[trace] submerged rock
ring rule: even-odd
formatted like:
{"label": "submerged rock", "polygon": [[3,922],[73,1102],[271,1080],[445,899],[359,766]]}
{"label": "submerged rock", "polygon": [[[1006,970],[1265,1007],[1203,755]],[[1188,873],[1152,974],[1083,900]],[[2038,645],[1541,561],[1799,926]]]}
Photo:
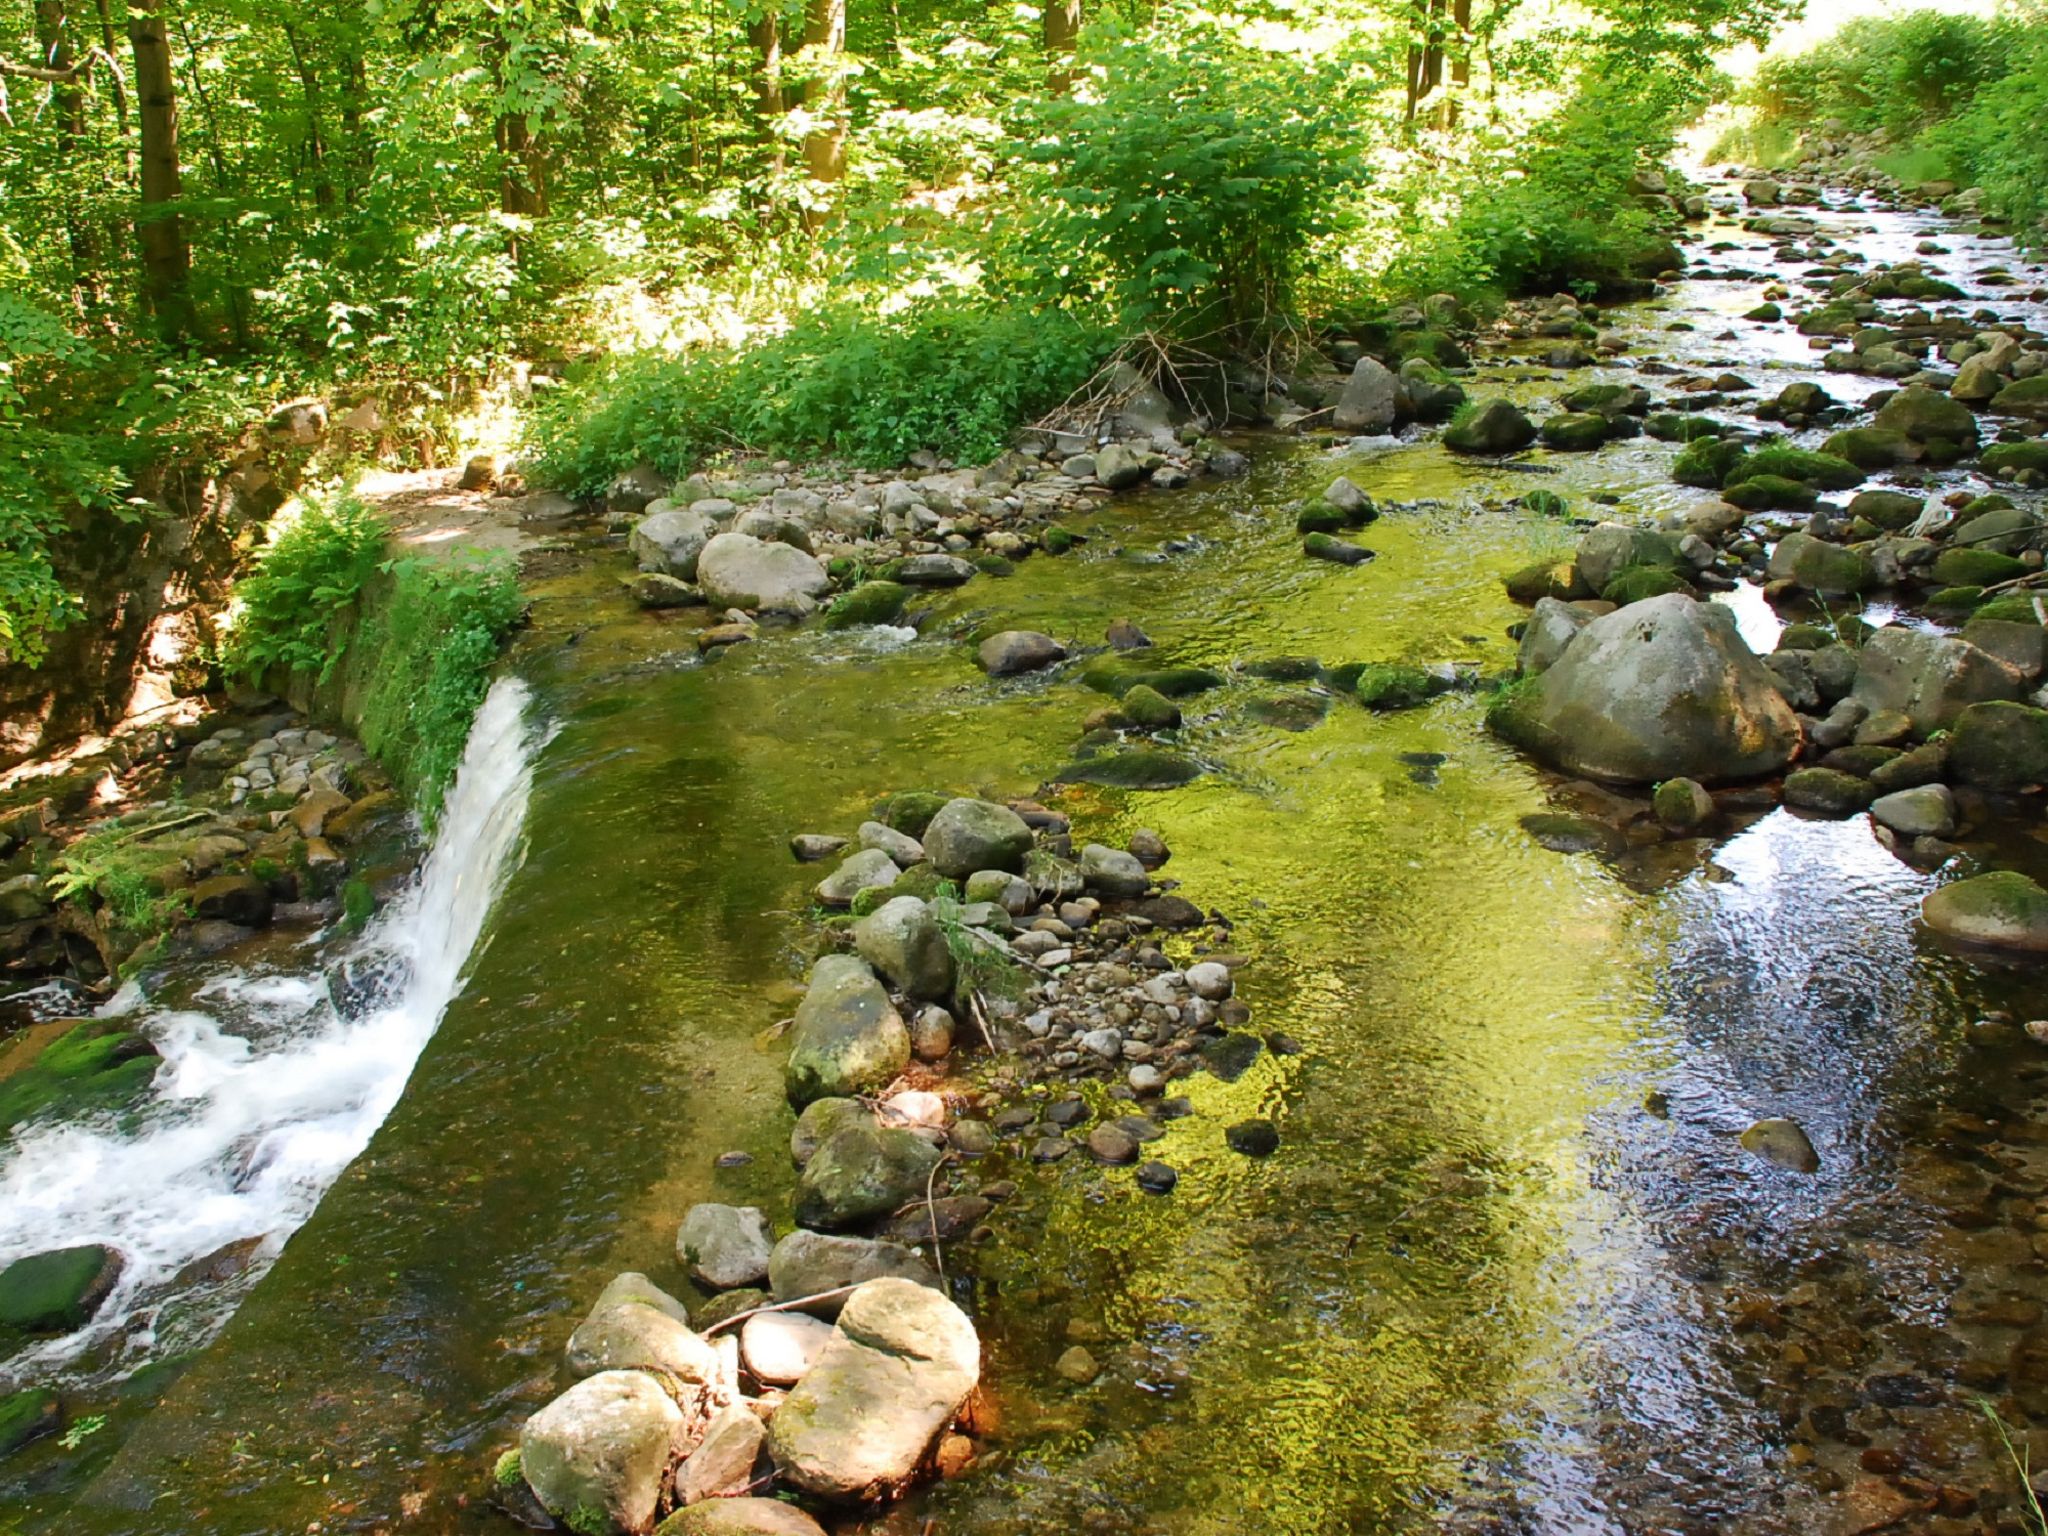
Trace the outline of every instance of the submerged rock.
{"label": "submerged rock", "polygon": [[664,1491],[664,1482],[685,1431],[685,1416],[653,1377],[640,1371],[611,1370],[578,1382],[528,1420],[520,1436],[520,1471],[546,1510],[585,1535],[641,1536],[651,1528]]}
{"label": "submerged rock", "polygon": [[847,1097],[881,1088],[903,1071],[910,1058],[909,1032],[882,985],[862,959],[845,955],[826,955],[814,965],[808,990],[796,1013],[785,1077],[790,1102],[800,1106],[824,1097]]}
{"label": "submerged rock", "polygon": [[904,1280],[879,1279],[858,1288],[841,1311],[837,1332],[814,1366],[777,1409],[769,1431],[769,1450],[782,1477],[796,1488],[834,1503],[859,1503],[898,1491],[912,1478],[979,1380],[979,1344],[972,1324],[960,1309],[938,1292]]}
{"label": "submerged rock", "polygon": [[1788,1119],[1774,1118],[1759,1121],[1743,1132],[1739,1140],[1744,1149],[1778,1166],[1796,1172],[1817,1173],[1821,1165],[1819,1157],[1806,1133],[1797,1123]]}
{"label": "submerged rock", "polygon": [[0,1268],[0,1335],[9,1330],[33,1334],[62,1334],[81,1328],[97,1313],[119,1280],[126,1263],[118,1250],[96,1243],[29,1255]]}
{"label": "submerged rock", "polygon": [[833,1231],[883,1218],[908,1201],[924,1196],[941,1155],[929,1142],[911,1130],[886,1128],[871,1121],[845,1126],[823,1142],[805,1165],[794,1202],[797,1222],[816,1230]]}
{"label": "submerged rock", "polygon": [[978,648],[977,659],[982,670],[992,676],[1006,676],[1040,670],[1063,660],[1067,653],[1065,647],[1050,636],[1038,632],[1010,630],[989,636]]}
{"label": "submerged rock", "polygon": [[1706,783],[1759,776],[1785,766],[1801,744],[1801,726],[1774,686],[1773,677],[1743,641],[1728,608],[1674,594],[1646,600],[1593,620],[1572,639],[1549,670],[1507,692],[1488,715],[1497,733],[1566,772],[1619,783],[1649,783],[1682,776]]}

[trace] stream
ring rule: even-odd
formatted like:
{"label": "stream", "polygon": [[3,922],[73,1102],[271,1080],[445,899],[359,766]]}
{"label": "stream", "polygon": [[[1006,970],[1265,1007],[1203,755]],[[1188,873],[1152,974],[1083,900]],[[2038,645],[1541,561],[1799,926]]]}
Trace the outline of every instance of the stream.
{"label": "stream", "polygon": [[[1479,696],[1378,716],[1341,697],[1305,731],[1263,723],[1254,703],[1290,689],[1242,676],[1188,703],[1182,743],[1209,771],[1171,791],[1047,787],[1082,842],[1159,829],[1184,895],[1230,916],[1255,1030],[1296,1040],[1234,1081],[1186,1079],[1195,1110],[1148,1150],[1181,1173],[1169,1197],[1141,1194],[1127,1169],[1029,1163],[1010,1142],[975,1173],[1019,1183],[988,1241],[947,1266],[981,1334],[994,1417],[981,1465],[874,1525],[893,1534],[1156,1533],[1799,1531],[1988,1523],[2016,1485],[1978,1396],[2048,1414],[2034,1198],[2048,1196],[2048,1057],[2032,1042],[1981,1044],[1972,1025],[1989,1010],[2042,1014],[2039,971],[1955,956],[1917,929],[1916,903],[1937,881],[1888,854],[1867,822],[1766,813],[1724,840],[1565,856],[1538,847],[1519,818],[1557,806],[1551,780],[1485,733]],[[809,868],[787,856],[792,833],[850,830],[884,792],[933,786],[1009,799],[1054,779],[1099,701],[1071,673],[985,679],[952,625],[992,618],[1089,645],[1125,616],[1178,662],[1513,661],[1501,571],[1569,548],[1575,532],[1508,503],[1541,486],[1589,517],[1677,511],[1700,498],[1666,477],[1674,447],[1645,438],[1507,465],[1459,460],[1419,433],[1342,450],[1261,438],[1250,478],[1125,496],[1069,523],[1088,543],[943,595],[922,639],[905,630],[775,632],[702,663],[692,620],[640,613],[620,591],[615,546],[537,580],[535,622],[484,712],[421,882],[347,953],[392,965],[386,990],[351,1011],[319,983],[338,955],[184,979],[169,999],[121,998],[166,1045],[161,1114],[136,1129],[58,1128],[0,1152],[0,1260],[57,1242],[114,1241],[137,1256],[100,1325],[123,1335],[71,1379],[98,1432],[0,1463],[0,1529],[75,1533],[513,1530],[481,1497],[484,1468],[557,1387],[562,1341],[617,1270],[680,1284],[675,1227],[698,1200],[760,1205],[785,1230],[791,1192],[780,1040],[807,961]],[[1740,322],[1764,283],[1690,279],[1611,316],[1635,351],[1569,376],[1490,356],[1467,389],[1534,404],[1658,361],[1777,388],[1807,378],[1852,401],[1881,381],[1829,374],[1792,329]],[[1343,472],[1380,502],[1372,563],[1346,570],[1303,558],[1291,508]],[[168,1277],[229,1239],[253,1236],[260,1262],[183,1308],[155,1299]],[[1928,219],[1865,209],[1818,216],[1873,261],[1909,257]],[[2011,247],[1944,229],[1940,269],[2000,314],[2042,323],[2041,308],[1969,282]],[[1767,1165],[1734,1138],[1764,1116],[1796,1118],[1821,1154],[1815,1176]],[[1713,264],[1775,274],[1768,239],[1717,224]],[[1263,1161],[1228,1151],[1223,1127],[1254,1114],[1277,1122],[1281,1148]],[[1937,1491],[1902,1514],[1870,1455],[1875,1447]],[[1751,644],[1768,650],[1778,621],[1756,593],[1730,595]],[[1106,1364],[1086,1389],[1052,1369],[1077,1336]],[[2001,857],[2041,873],[2040,828]]]}

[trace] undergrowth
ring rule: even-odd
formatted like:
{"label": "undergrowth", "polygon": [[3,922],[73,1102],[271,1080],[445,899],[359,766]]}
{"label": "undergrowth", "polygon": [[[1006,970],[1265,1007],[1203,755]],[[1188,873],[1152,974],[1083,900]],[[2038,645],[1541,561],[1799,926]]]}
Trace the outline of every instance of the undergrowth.
{"label": "undergrowth", "polygon": [[943,935],[954,965],[956,995],[963,998],[986,996],[1014,999],[1022,995],[1028,980],[1024,971],[1011,952],[982,938],[966,924],[959,889],[950,882],[941,882],[928,903]]}

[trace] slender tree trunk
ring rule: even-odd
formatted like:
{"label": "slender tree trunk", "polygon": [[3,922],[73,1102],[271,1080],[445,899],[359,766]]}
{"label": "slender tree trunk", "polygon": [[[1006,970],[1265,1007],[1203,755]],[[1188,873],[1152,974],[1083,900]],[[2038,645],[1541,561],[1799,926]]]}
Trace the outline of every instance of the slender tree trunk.
{"label": "slender tree trunk", "polygon": [[540,140],[530,132],[527,116],[524,112],[508,112],[500,115],[496,124],[496,141],[502,157],[501,206],[505,212],[538,218],[546,215],[548,206],[546,154]]}
{"label": "slender tree trunk", "polygon": [[328,171],[326,142],[321,110],[321,92],[317,69],[296,26],[286,22],[283,28],[301,84],[306,122],[305,153],[313,189],[315,205],[324,211],[335,204],[335,190]]}
{"label": "slender tree trunk", "polygon": [[756,57],[754,84],[758,127],[769,148],[771,169],[779,173],[784,169],[786,156],[780,126],[787,109],[782,80],[781,25],[779,16],[772,11],[748,22],[748,37]]}
{"label": "slender tree trunk", "polygon": [[344,201],[352,207],[363,189],[367,187],[374,165],[375,145],[364,131],[363,115],[368,99],[366,71],[361,52],[344,43],[343,84],[339,113],[343,137]]}
{"label": "slender tree trunk", "polygon": [[[130,115],[126,85],[119,73],[109,71],[115,105],[125,173],[130,182],[134,179],[136,169],[130,139]],[[107,0],[97,0],[97,12],[100,25],[103,51],[111,58],[118,56],[118,47]]]}
{"label": "slender tree trunk", "polygon": [[[102,297],[99,281],[99,234],[76,201],[70,201],[65,210],[67,242],[71,254],[74,306],[81,315],[99,305]],[[85,95],[83,82],[76,76],[51,85],[50,101],[55,130],[53,149],[58,178],[65,181],[77,175],[76,159],[85,128]],[[76,62],[64,0],[36,0],[35,21],[40,67],[59,71],[70,70]]]}
{"label": "slender tree trunk", "polygon": [[1450,74],[1452,83],[1461,89],[1450,94],[1445,101],[1442,116],[1442,125],[1446,128],[1454,127],[1457,122],[1464,88],[1470,84],[1472,43],[1471,34],[1472,0],[1452,0],[1451,16],[1455,34],[1454,44],[1450,51]]}
{"label": "slender tree trunk", "polygon": [[[806,90],[806,105],[821,122],[806,135],[804,146],[806,164],[812,181],[831,187],[842,181],[845,169],[844,126],[845,88],[841,65],[845,34],[845,0],[808,0],[804,40],[814,74]],[[822,210],[812,210],[805,220],[813,229],[825,222]]]}
{"label": "slender tree trunk", "polygon": [[176,207],[182,191],[179,155],[177,93],[161,0],[128,0],[128,32],[133,55],[140,134],[140,202],[136,225],[142,265],[142,299],[166,338],[182,338],[194,327],[189,288],[190,253]]}
{"label": "slender tree trunk", "polygon": [[1071,90],[1074,77],[1072,61],[1082,20],[1082,0],[1045,0],[1042,16],[1042,40],[1048,63],[1048,86],[1054,95],[1065,95]]}

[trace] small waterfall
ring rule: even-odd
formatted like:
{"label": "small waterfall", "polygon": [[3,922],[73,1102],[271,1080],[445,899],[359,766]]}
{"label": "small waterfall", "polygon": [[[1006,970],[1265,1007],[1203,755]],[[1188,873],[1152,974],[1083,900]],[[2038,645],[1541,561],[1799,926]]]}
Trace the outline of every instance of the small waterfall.
{"label": "small waterfall", "polygon": [[264,1267],[387,1117],[453,996],[518,846],[541,736],[528,718],[528,687],[507,677],[495,683],[476,717],[432,848],[410,888],[345,946],[322,945],[309,969],[294,973],[227,973],[194,993],[195,1009],[154,1011],[131,984],[102,1013],[131,1015],[161,1051],[162,1062],[141,1112],[119,1126],[108,1120],[26,1128],[0,1155],[0,1263],[52,1248],[99,1242],[121,1249],[127,1263],[118,1287],[87,1330],[39,1345],[0,1366],[0,1386],[48,1377],[116,1336],[126,1336],[109,1366],[90,1375],[120,1375],[151,1357],[205,1342],[251,1282],[200,1284],[199,1306],[169,1300],[180,1271],[233,1243],[258,1243],[251,1275]]}

